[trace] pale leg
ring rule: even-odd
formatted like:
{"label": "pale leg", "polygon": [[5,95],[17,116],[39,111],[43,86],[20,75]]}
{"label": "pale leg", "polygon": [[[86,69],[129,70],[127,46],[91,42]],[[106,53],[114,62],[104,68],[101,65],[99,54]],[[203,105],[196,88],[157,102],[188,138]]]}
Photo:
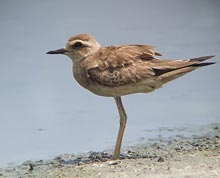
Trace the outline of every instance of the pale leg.
{"label": "pale leg", "polygon": [[121,100],[121,97],[114,97],[115,101],[117,105],[118,110],[120,117],[120,126],[118,134],[117,141],[115,147],[114,153],[113,155],[113,159],[119,159],[120,154],[121,146],[122,141],[125,128],[127,120],[127,116]]}

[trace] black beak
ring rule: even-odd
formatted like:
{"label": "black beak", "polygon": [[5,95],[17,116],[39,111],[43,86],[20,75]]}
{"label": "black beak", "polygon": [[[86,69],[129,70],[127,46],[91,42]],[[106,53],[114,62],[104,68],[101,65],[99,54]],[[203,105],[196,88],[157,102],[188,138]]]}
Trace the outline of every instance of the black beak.
{"label": "black beak", "polygon": [[65,52],[69,52],[63,48],[60,49],[49,51],[45,54],[64,54]]}

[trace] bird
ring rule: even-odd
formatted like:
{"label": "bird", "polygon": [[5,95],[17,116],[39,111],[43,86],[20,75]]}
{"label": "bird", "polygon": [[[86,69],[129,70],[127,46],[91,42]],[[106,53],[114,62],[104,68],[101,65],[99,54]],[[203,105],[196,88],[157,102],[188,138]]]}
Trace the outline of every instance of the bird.
{"label": "bird", "polygon": [[97,95],[107,97],[113,97],[116,103],[119,115],[119,121],[120,125],[114,151],[112,157],[113,160],[120,159],[120,155],[122,142],[127,120],[127,115],[121,99],[123,96],[136,93],[148,93],[160,88],[165,84],[201,67],[215,64],[215,62],[203,62],[215,56],[214,55],[188,59],[175,60],[165,59],[160,59],[161,54],[157,51],[155,46],[140,44],[114,45],[110,46],[101,46],[94,36],[87,34],[78,34],[68,39],[68,40],[64,48],[48,51],[47,54],[62,54],[68,56],[72,61],[73,76],[80,85],[91,92]]}

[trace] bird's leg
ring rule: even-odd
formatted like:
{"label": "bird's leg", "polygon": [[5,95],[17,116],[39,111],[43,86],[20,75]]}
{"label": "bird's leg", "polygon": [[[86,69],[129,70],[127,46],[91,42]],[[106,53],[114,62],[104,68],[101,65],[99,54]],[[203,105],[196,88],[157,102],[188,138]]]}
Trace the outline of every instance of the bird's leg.
{"label": "bird's leg", "polygon": [[117,141],[115,147],[114,153],[113,155],[113,159],[119,159],[120,154],[121,146],[122,141],[125,128],[127,120],[127,116],[121,100],[121,97],[114,97],[115,101],[117,105],[118,110],[120,117],[120,126],[118,134]]}

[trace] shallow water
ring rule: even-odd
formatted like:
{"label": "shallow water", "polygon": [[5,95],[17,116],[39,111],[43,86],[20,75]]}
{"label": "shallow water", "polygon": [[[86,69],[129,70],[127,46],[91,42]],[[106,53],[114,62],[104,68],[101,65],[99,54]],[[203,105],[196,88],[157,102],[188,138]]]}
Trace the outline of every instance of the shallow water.
{"label": "shallow water", "polygon": [[[1,57],[0,62],[0,166],[4,166],[8,163],[13,162],[18,163],[30,159],[46,159],[61,153],[76,153],[108,149],[114,147],[119,124],[117,110],[113,99],[100,97],[94,95],[80,87],[72,78],[71,61],[64,56],[57,56],[45,55],[47,51],[64,46],[66,39],[72,35],[80,33],[92,33],[102,45],[137,43],[151,44],[159,46],[158,50],[163,54],[164,58],[185,58],[214,54],[218,56],[211,61],[218,61],[220,54],[220,38],[219,34],[220,26],[220,3],[216,1],[178,1],[170,0],[165,2],[161,0],[151,2],[137,1],[113,1],[107,2],[101,1],[81,2],[66,1],[33,1],[21,0],[1,2],[0,11],[0,19],[1,23],[0,34],[1,39],[0,44]],[[200,132],[198,128],[209,124],[220,123],[220,71],[220,62],[215,65],[205,67],[172,82],[154,93],[130,95],[123,98],[124,103],[129,117],[124,140],[124,146],[135,144],[143,138],[153,139],[159,137],[161,128],[190,128],[180,133],[187,136],[194,129]],[[174,132],[164,132],[162,136],[167,137],[178,134],[178,130]]]}

